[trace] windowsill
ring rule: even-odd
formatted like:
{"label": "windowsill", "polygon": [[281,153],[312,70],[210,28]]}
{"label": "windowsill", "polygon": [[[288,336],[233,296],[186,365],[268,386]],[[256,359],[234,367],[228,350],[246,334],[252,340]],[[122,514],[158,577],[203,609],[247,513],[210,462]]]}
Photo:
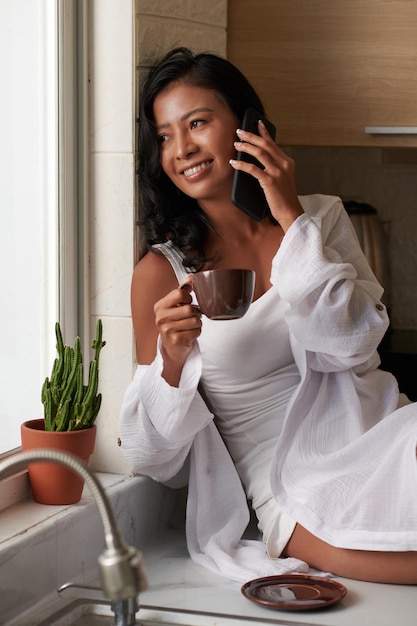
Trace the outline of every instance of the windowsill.
{"label": "windowsill", "polygon": [[[30,489],[27,468],[21,471],[0,481],[0,516],[2,511],[14,505],[31,497],[31,493]],[[0,542],[1,540],[1,528],[0,530]]]}
{"label": "windowsill", "polygon": [[[0,479],[0,514],[5,509],[23,500],[30,498],[31,494],[28,477],[28,472],[26,468],[7,477]],[[17,448],[0,454],[0,462],[7,459],[16,453],[21,451],[21,448]]]}
{"label": "windowsill", "polygon": [[[80,503],[63,506],[42,505],[34,502],[31,496],[27,469],[4,480],[6,486],[8,481],[13,481],[13,489],[18,488],[21,495],[25,493],[26,497],[13,498],[17,503],[0,511],[0,553],[5,543],[16,541],[25,533],[31,533],[42,524],[46,525],[51,521],[56,521],[56,518],[63,518],[77,514],[90,502],[95,502],[87,487],[85,487]],[[112,487],[126,480],[126,476],[113,474],[100,474],[96,474],[106,491]]]}

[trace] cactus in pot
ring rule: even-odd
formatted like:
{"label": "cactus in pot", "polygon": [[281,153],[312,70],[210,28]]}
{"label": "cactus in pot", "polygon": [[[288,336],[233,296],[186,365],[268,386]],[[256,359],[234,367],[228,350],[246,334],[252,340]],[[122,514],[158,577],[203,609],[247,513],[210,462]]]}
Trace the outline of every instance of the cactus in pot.
{"label": "cactus in pot", "polygon": [[44,408],[44,425],[46,431],[53,431],[60,432],[86,429],[92,427],[94,423],[101,405],[101,395],[98,391],[99,367],[99,355],[106,342],[102,340],[102,323],[99,318],[96,327],[96,336],[92,344],[94,352],[94,358],[90,361],[87,384],[84,384],[84,368],[80,338],[76,337],[74,347],[64,345],[60,325],[56,322],[55,329],[58,355],[54,362],[50,378],[46,378],[42,388],[41,397]]}

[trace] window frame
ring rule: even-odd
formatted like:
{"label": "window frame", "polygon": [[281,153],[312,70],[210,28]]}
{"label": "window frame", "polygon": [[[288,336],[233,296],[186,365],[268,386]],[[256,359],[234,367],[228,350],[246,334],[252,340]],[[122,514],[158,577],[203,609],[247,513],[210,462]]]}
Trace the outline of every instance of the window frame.
{"label": "window frame", "polygon": [[[87,174],[88,143],[87,130],[87,52],[87,8],[84,0],[50,0],[40,3],[41,25],[44,36],[41,56],[44,79],[54,81],[57,92],[50,98],[46,97],[43,103],[43,121],[52,117],[55,130],[52,137],[45,133],[41,150],[44,163],[52,159],[56,160],[50,166],[56,170],[55,185],[44,187],[43,194],[44,211],[43,270],[45,280],[46,304],[42,314],[42,335],[48,338],[58,318],[66,335],[75,337],[87,323],[88,313],[83,304],[88,301],[86,294],[88,289],[86,257],[87,227]],[[31,493],[26,469],[0,480],[0,511],[28,497]],[[55,345],[45,340],[42,346],[41,363],[45,372],[49,372],[55,355]],[[17,453],[21,447],[0,454],[0,460]]]}

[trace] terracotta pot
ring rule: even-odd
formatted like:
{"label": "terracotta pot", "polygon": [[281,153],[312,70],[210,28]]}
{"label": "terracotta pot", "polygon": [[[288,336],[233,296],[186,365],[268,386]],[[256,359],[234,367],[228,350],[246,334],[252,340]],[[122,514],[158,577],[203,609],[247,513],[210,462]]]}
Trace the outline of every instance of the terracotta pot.
{"label": "terracotta pot", "polygon": [[[72,504],[78,502],[81,498],[84,482],[82,478],[70,470],[62,466],[48,462],[38,462],[28,465],[28,471],[30,483],[34,500],[39,503],[51,505],[57,505]],[[87,429],[63,432],[52,432],[44,430],[44,419],[29,420],[21,425],[21,432],[22,450],[26,451],[40,448],[57,450],[72,453],[87,463],[94,449],[96,434],[96,424]]]}

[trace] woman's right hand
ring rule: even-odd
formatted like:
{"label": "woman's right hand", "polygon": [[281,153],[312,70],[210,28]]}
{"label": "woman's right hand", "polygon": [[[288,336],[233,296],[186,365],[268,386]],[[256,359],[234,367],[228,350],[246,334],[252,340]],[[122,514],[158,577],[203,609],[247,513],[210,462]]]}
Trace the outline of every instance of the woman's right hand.
{"label": "woman's right hand", "polygon": [[163,376],[171,386],[178,386],[183,366],[201,332],[201,322],[199,310],[192,304],[190,276],[182,287],[178,288],[178,281],[170,263],[165,256],[148,252],[137,264],[132,277],[131,298],[132,317],[136,343],[136,355],[138,364],[147,365],[153,362],[157,354],[158,337],[160,337],[164,367]]}
{"label": "woman's right hand", "polygon": [[186,282],[180,287],[173,290],[164,297],[156,302],[154,307],[155,321],[161,340],[161,349],[164,362],[163,376],[173,387],[178,385],[184,363],[191,352],[202,329],[201,314],[197,306],[192,303],[191,293],[192,289],[190,282]]}

